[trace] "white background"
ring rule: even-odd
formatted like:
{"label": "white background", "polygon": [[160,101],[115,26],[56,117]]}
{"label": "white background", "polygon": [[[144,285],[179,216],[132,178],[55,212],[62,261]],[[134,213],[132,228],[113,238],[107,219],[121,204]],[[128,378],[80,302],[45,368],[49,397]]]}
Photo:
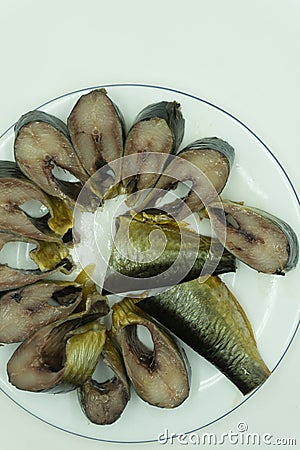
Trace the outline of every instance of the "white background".
{"label": "white background", "polygon": [[[0,80],[0,134],[16,121],[21,114],[58,95],[81,88],[101,84],[135,82],[161,85],[185,91],[215,103],[243,121],[268,145],[286,169],[298,192],[300,192],[299,164],[300,98],[300,4],[298,0],[225,0],[184,0],[69,1],[2,0],[0,6]],[[246,403],[228,416],[205,430],[219,435],[230,430],[236,431],[237,422],[247,422],[249,432],[269,433],[277,437],[291,437],[300,439],[299,426],[300,419],[299,368],[300,337],[298,333],[288,353],[265,387]],[[92,450],[98,448],[121,448],[121,445],[105,444],[73,436],[44,424],[16,406],[4,394],[0,393],[0,449],[7,450],[19,448],[25,450],[52,449]],[[137,445],[133,448],[164,448],[158,444]],[[192,447],[175,444],[171,448]],[[234,448],[237,446],[220,446],[220,448]]]}

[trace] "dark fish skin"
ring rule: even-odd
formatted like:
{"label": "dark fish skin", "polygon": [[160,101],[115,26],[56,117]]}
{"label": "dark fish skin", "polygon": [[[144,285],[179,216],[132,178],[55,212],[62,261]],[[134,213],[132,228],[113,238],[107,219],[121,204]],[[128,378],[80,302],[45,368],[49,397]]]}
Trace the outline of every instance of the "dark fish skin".
{"label": "dark fish skin", "polygon": [[[15,133],[14,152],[16,161],[22,172],[48,194],[58,197],[69,202],[74,205],[80,192],[85,184],[88,180],[89,176],[82,166],[72,145],[67,127],[61,120],[54,116],[39,110],[34,110],[25,114],[20,118],[15,127]],[[55,166],[70,173],[78,181],[70,182],[56,177],[53,173]],[[90,192],[89,205],[83,205],[87,208],[92,209],[99,205],[99,198]]]}
{"label": "dark fish skin", "polygon": [[112,370],[114,374],[112,378],[104,382],[99,383],[95,379],[91,378],[85,382],[82,386],[78,388],[78,398],[84,412],[91,422],[101,425],[112,424],[120,417],[130,398],[130,389],[122,357],[113,340],[108,332],[106,339],[101,355],[104,363]]}
{"label": "dark fish skin", "polygon": [[[170,218],[164,223],[160,222],[159,215],[157,223],[154,215],[152,221],[147,215],[148,219],[144,221],[124,216],[119,217],[119,226],[116,234],[109,266],[115,271],[128,277],[122,281],[123,285],[119,286],[113,273],[108,270],[106,281],[104,286],[107,291],[120,292],[118,289],[124,288],[123,292],[135,288],[135,290],[165,286],[170,286],[174,282],[191,280],[199,276],[207,259],[206,271],[202,275],[209,273],[216,256],[216,246],[210,252],[211,238],[204,236],[200,236],[188,228],[181,228]],[[229,252],[221,250],[221,259],[214,269],[214,273],[219,274],[235,270],[235,259]],[[150,252],[149,236],[153,231],[157,233],[153,239]],[[159,253],[164,244],[166,238],[165,248],[160,255]],[[147,261],[141,260],[147,251]],[[168,271],[165,275],[154,278],[166,271]],[[130,240],[126,235],[129,228]],[[174,264],[177,258],[179,263]],[[179,253],[182,259],[178,258]],[[195,261],[191,263],[193,257]],[[130,282],[130,277],[134,279]]]}
{"label": "dark fish skin", "polygon": [[153,118],[160,118],[164,120],[168,125],[172,132],[173,140],[172,153],[176,152],[183,139],[185,125],[185,121],[180,110],[180,104],[175,101],[172,102],[162,101],[147,106],[142,110],[140,111],[135,120],[133,126],[142,121],[150,120]]}
{"label": "dark fish skin", "polygon": [[[148,188],[155,184],[163,167],[165,159],[163,161],[163,165],[161,158],[155,159],[154,153],[163,153],[167,155],[176,152],[183,138],[185,121],[180,110],[180,105],[175,101],[172,102],[162,101],[147,106],[138,114],[128,134],[125,145],[124,156],[133,155],[129,163],[130,167],[127,167],[127,161],[125,160],[123,166],[123,184],[129,193]],[[133,166],[136,171],[136,176],[130,177],[126,174],[130,173]],[[129,202],[136,201],[136,196],[133,196]]]}
{"label": "dark fish skin", "polygon": [[231,380],[244,395],[261,385],[269,376],[270,372],[259,354],[251,326],[242,308],[223,282],[216,276],[212,276],[203,283],[197,279],[174,287],[158,295],[146,298],[138,302],[139,308],[151,315],[202,356],[213,364]]}
{"label": "dark fish skin", "polygon": [[230,168],[232,167],[234,161],[235,151],[233,147],[227,142],[220,138],[213,136],[215,137],[210,137],[199,139],[193,142],[179,152],[178,151],[177,156],[182,155],[186,152],[192,150],[197,150],[210,149],[218,152],[225,156],[226,159]]}
{"label": "dark fish skin", "polygon": [[258,271],[264,273],[283,275],[296,266],[299,258],[299,245],[297,237],[290,225],[273,215],[263,210],[227,200],[217,204],[213,203],[208,206],[210,216],[216,219],[214,227],[218,237],[219,232],[218,227],[218,222],[220,210],[224,211],[226,218],[226,238],[225,245],[226,249],[246,264]]}
{"label": "dark fish skin", "polygon": [[180,198],[164,204],[164,210],[180,219],[200,210],[220,194],[227,182],[233,162],[235,153],[234,149],[228,142],[216,137],[210,137],[197,140],[187,146],[176,154],[177,158],[169,158],[161,176],[157,182],[153,191],[148,194],[139,207],[141,209],[146,209],[154,207],[157,201],[162,198],[166,192],[174,190],[178,185],[179,181],[192,184],[187,193]]}

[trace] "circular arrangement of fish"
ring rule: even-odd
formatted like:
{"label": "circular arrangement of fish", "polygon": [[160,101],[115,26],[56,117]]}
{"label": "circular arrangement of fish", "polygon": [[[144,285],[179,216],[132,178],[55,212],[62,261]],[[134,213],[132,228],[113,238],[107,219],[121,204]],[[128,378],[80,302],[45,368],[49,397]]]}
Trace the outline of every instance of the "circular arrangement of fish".
{"label": "circular arrangement of fish", "polygon": [[[130,398],[131,388],[147,403],[162,408],[177,408],[191,395],[189,365],[177,337],[219,369],[245,395],[257,388],[269,377],[270,371],[260,355],[249,320],[241,305],[218,275],[235,271],[237,259],[261,273],[283,275],[297,265],[299,249],[296,234],[285,221],[255,207],[220,197],[233,165],[235,150],[229,143],[217,137],[200,138],[182,148],[185,125],[184,112],[177,101],[162,101],[145,106],[127,132],[123,115],[104,89],[95,89],[81,96],[71,111],[66,124],[53,115],[37,110],[24,114],[15,126],[14,161],[0,161],[0,250],[8,243],[21,241],[33,245],[29,255],[35,265],[33,269],[17,269],[0,262],[0,343],[20,343],[7,363],[8,381],[18,389],[33,392],[65,392],[77,389],[79,402],[88,419],[95,424],[111,424],[120,418]],[[93,217],[109,203],[117,205],[112,227],[113,245],[103,256],[94,235],[80,247],[90,229],[84,217]],[[100,358],[114,375],[103,383],[96,380],[95,371]],[[70,281],[51,279],[54,273],[73,275],[81,264],[83,270]],[[151,345],[146,345],[139,336],[138,327],[145,327],[151,335]],[[197,228],[200,221],[210,221],[211,235],[202,235]],[[41,205],[38,214],[25,207],[31,202]],[[120,300],[109,306],[108,296],[121,294]],[[94,264],[86,265],[84,258],[90,251]],[[78,256],[77,268],[71,255],[73,250]]]}

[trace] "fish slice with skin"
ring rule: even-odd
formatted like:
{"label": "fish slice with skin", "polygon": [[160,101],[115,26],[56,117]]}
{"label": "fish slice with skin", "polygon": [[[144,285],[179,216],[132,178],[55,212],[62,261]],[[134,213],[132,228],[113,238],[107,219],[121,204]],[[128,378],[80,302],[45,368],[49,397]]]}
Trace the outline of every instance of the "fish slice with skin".
{"label": "fish slice with skin", "polygon": [[[218,274],[235,271],[235,258],[227,250],[223,251],[223,246],[219,247],[218,241],[196,233],[182,223],[178,223],[168,216],[160,214],[143,214],[136,214],[132,217],[120,216],[117,220],[117,229],[104,286],[107,291],[114,292],[123,292],[142,289],[151,289],[155,287],[168,286],[178,282],[186,281],[211,272]],[[150,243],[149,238],[157,233]]]}
{"label": "fish slice with skin", "polygon": [[15,351],[9,360],[7,366],[7,372],[10,383],[19,389],[34,392],[42,392],[51,390],[53,392],[64,392],[74,389],[82,384],[90,378],[94,371],[105,342],[106,334],[106,328],[100,324],[98,319],[108,313],[108,306],[104,297],[95,303],[94,297],[88,297],[84,305],[85,309],[74,313],[68,317],[57,321],[41,328],[24,341]]}
{"label": "fish slice with skin", "polygon": [[191,184],[186,194],[181,197],[170,202],[164,202],[163,208],[169,214],[181,220],[192,213],[199,211],[206,205],[213,200],[221,193],[227,182],[233,162],[235,153],[234,149],[228,142],[216,137],[207,137],[209,138],[198,139],[177,153],[175,157],[169,158],[164,169],[153,190],[147,196],[139,206],[139,209],[147,209],[155,206],[159,199],[161,200],[165,193],[173,190],[178,186],[179,182]]}
{"label": "fish slice with skin", "polygon": [[77,154],[88,174],[92,176],[98,169],[123,156],[123,138],[125,134],[125,126],[124,119],[118,107],[109,98],[105,89],[97,89],[81,96],[74,106],[68,118],[67,122],[70,133],[71,139]]}
{"label": "fish slice with skin", "polygon": [[[176,152],[183,138],[185,122],[180,109],[180,105],[175,101],[172,102],[162,101],[147,106],[138,114],[128,134],[125,145],[124,156],[130,155],[130,158],[124,159],[123,166],[123,183],[127,193],[134,194],[127,199],[127,203],[132,206],[137,200],[139,196],[138,191],[152,187],[157,181],[165,163],[168,155]],[[136,172],[133,176],[129,176],[133,170]],[[166,158],[161,158],[162,153],[166,155]],[[158,154],[157,159],[154,154]]]}
{"label": "fish slice with skin", "polygon": [[23,242],[35,245],[36,248],[32,249],[29,253],[29,257],[36,263],[37,268],[32,270],[21,269],[10,267],[8,264],[0,263],[0,291],[4,291],[34,283],[40,279],[50,275],[59,270],[67,274],[70,273],[74,266],[68,248],[59,242],[49,241],[38,241],[34,239],[11,233],[0,232],[0,252],[6,244],[14,242]]}
{"label": "fish slice with skin", "polygon": [[122,357],[109,331],[106,336],[106,340],[100,357],[105,365],[113,371],[113,377],[103,382],[99,382],[91,376],[83,385],[78,388],[78,398],[84,412],[91,422],[101,425],[114,423],[120,417],[126,406],[130,398],[130,389]]}
{"label": "fish slice with skin", "polygon": [[188,345],[214,365],[231,380],[240,391],[245,395],[260,386],[269,377],[270,372],[259,353],[251,326],[241,306],[223,282],[216,276],[212,276],[202,283],[200,278],[175,286],[161,294],[143,299],[137,303],[138,307],[152,316]]}
{"label": "fish slice with skin", "polygon": [[[243,204],[225,200],[221,203],[208,205],[208,209],[210,216],[214,218],[213,226],[217,237],[223,229],[223,215],[225,212],[226,222],[226,233],[225,248],[243,262],[259,272],[282,275],[294,268],[297,264],[299,256],[299,246],[297,237],[291,226],[282,220],[260,209],[243,205]],[[219,217],[222,212],[222,218]]]}
{"label": "fish slice with skin", "polygon": [[[168,332],[158,324],[154,322],[150,316],[139,309],[135,304],[135,300],[127,298],[113,306],[112,325],[112,330],[118,341],[121,349],[127,373],[138,395],[145,401],[152,405],[164,408],[175,408],[184,402],[189,394],[189,375],[182,352]],[[149,350],[140,340],[137,334],[137,325],[146,327],[151,334],[154,348],[153,351]]]}
{"label": "fish slice with skin", "polygon": [[[40,240],[46,240],[59,241],[72,227],[73,221],[72,212],[67,203],[57,197],[50,196],[43,191],[23,174],[16,163],[12,161],[0,161],[0,228],[4,231],[8,230],[13,233],[20,234]],[[24,209],[24,206],[27,202],[31,203],[35,201],[40,203],[47,212],[43,217],[35,217]]]}
{"label": "fish slice with skin", "polygon": [[[39,110],[35,110],[27,113],[20,118],[15,127],[15,136],[14,149],[15,159],[22,172],[48,194],[55,196],[67,201],[72,205],[76,204],[77,198],[83,187],[89,179],[88,173],[84,170],[72,145],[67,127],[60,119],[52,115]],[[80,201],[86,200],[86,203],[79,205],[87,209],[94,210],[99,204],[100,201],[87,184],[84,189],[90,193],[84,197],[80,195]],[[69,181],[55,175],[54,168],[57,168],[75,177],[75,181]]]}
{"label": "fish slice with skin", "polygon": [[71,314],[81,301],[81,286],[75,282],[57,281],[42,281],[4,293],[0,296],[0,342],[5,343],[10,343],[23,341],[35,331],[43,326],[55,321],[66,317]]}

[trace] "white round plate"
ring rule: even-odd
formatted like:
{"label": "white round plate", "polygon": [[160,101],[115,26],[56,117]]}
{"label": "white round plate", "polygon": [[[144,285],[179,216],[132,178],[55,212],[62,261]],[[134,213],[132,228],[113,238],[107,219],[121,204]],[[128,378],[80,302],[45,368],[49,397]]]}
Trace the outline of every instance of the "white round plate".
{"label": "white round plate", "polygon": [[[215,368],[201,357],[184,345],[192,370],[190,397],[178,408],[167,410],[149,406],[132,392],[132,397],[120,419],[111,425],[101,426],[90,423],[80,408],[75,391],[65,394],[28,393],[15,389],[7,380],[6,363],[16,346],[11,344],[0,347],[0,389],[23,409],[51,425],[71,433],[96,440],[125,443],[156,441],[161,433],[186,433],[200,429],[222,418],[246,401],[255,401],[255,392],[245,397]],[[283,168],[267,146],[242,122],[217,106],[195,96],[171,89],[155,86],[131,84],[119,84],[102,86],[124,114],[128,127],[142,107],[163,100],[180,102],[186,123],[186,129],[182,147],[200,137],[217,136],[229,142],[236,149],[236,158],[226,187],[222,194],[222,198],[227,198],[261,208],[281,218],[290,224],[300,237],[299,202],[296,192]],[[273,276],[260,274],[240,262],[236,274],[227,274],[221,277],[244,308],[253,327],[259,350],[266,363],[272,371],[277,367],[292,341],[297,330],[299,319],[299,302],[298,298],[299,266],[285,276]],[[65,121],[76,100],[91,88],[64,95],[48,102],[39,108],[57,116]],[[12,126],[0,139],[0,159],[13,159],[13,144],[14,134]]]}

